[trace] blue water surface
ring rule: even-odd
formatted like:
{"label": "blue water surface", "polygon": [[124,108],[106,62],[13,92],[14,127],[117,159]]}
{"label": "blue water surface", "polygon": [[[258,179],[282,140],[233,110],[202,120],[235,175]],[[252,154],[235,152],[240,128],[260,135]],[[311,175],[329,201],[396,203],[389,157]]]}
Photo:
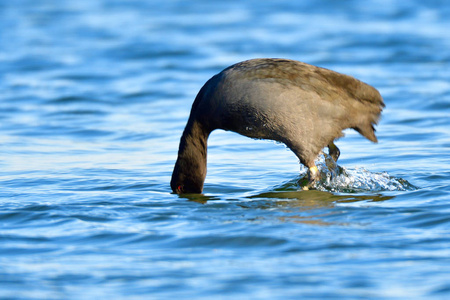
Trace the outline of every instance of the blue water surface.
{"label": "blue water surface", "polygon": [[[14,299],[266,299],[448,299],[450,295],[450,5],[449,1],[330,1],[236,1],[141,1],[85,0],[69,1],[37,0],[0,1],[0,275],[0,299]],[[352,75],[378,88],[387,103],[377,130],[379,143],[375,145],[351,130],[337,144],[341,151],[339,166],[329,166],[326,156],[318,161],[324,178],[316,190],[302,191],[299,183],[306,173],[294,154],[278,143],[249,139],[230,132],[217,131],[209,138],[208,171],[203,195],[180,196],[171,194],[169,183],[181,136],[195,95],[206,80],[234,62],[257,57],[280,57],[299,60]]]}

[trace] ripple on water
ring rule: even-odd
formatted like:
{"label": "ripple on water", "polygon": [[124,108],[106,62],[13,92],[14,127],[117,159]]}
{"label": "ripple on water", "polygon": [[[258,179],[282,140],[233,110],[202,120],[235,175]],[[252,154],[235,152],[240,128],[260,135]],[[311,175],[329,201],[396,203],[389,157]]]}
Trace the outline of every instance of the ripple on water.
{"label": "ripple on water", "polygon": [[224,236],[220,235],[215,236],[211,236],[206,236],[187,237],[175,240],[172,245],[178,248],[193,247],[193,246],[203,248],[214,248],[218,247],[233,248],[261,247],[269,247],[280,246],[286,244],[287,240],[280,238],[271,237],[267,236],[247,235]]}

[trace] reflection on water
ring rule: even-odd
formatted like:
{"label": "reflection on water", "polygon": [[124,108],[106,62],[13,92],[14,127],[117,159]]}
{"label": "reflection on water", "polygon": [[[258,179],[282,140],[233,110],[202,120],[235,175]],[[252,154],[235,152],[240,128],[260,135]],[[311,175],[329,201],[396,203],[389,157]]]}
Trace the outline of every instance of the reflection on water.
{"label": "reflection on water", "polygon": [[[276,209],[285,213],[278,218],[281,222],[290,222],[310,224],[321,225],[347,225],[341,221],[333,222],[324,220],[324,217],[337,213],[327,209],[333,208],[339,203],[368,202],[375,202],[386,201],[394,198],[394,196],[385,196],[381,194],[365,195],[339,195],[328,192],[316,190],[282,191],[278,190],[259,194],[247,198],[254,199],[272,199],[272,201],[265,201],[261,208],[268,209]],[[326,211],[322,210],[326,207]]]}
{"label": "reflection on water", "polygon": [[182,199],[186,199],[189,201],[191,201],[196,202],[201,204],[205,204],[209,201],[220,200],[220,197],[218,196],[207,195],[199,194],[183,194],[185,195],[180,195],[178,196]]}
{"label": "reflection on water", "polygon": [[318,190],[308,190],[306,191],[301,190],[297,191],[275,191],[262,193],[254,196],[250,196],[249,198],[262,198],[285,199],[289,199],[289,201],[284,202],[277,201],[277,205],[284,203],[290,206],[301,207],[328,207],[334,203],[339,202],[347,202],[370,201],[375,202],[388,200],[394,198],[394,196],[383,196],[382,194],[364,195],[340,195]]}

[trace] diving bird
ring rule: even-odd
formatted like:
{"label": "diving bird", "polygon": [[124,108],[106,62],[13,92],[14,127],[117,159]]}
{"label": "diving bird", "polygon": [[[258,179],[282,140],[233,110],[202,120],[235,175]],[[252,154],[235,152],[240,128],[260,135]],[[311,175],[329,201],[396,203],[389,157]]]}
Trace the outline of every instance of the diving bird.
{"label": "diving bird", "polygon": [[232,131],[251,138],[275,140],[283,143],[294,152],[302,164],[308,168],[308,183],[305,189],[311,188],[321,176],[314,162],[324,147],[328,147],[330,155],[336,162],[341,153],[333,141],[343,136],[343,129],[352,128],[371,141],[377,143],[374,126],[378,122],[384,103],[380,93],[373,87],[350,76],[294,60],[264,58],[244,61],[230,66],[208,80],[199,91],[192,106],[188,121],[180,140],[179,149],[170,184],[174,193],[202,193],[207,167],[207,141],[211,132],[216,129]]}

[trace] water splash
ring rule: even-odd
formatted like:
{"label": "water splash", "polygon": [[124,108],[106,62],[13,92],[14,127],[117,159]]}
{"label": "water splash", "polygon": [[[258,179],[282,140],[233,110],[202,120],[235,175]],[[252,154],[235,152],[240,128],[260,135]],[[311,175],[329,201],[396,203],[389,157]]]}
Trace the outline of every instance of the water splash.
{"label": "water splash", "polygon": [[[322,153],[316,163],[320,173],[320,180],[315,184],[314,188],[320,191],[354,193],[360,192],[399,191],[404,191],[415,190],[419,188],[404,179],[391,176],[386,172],[371,172],[363,168],[347,168],[339,166],[328,154]],[[305,181],[307,181],[307,174],[301,176],[299,181],[303,187]]]}

